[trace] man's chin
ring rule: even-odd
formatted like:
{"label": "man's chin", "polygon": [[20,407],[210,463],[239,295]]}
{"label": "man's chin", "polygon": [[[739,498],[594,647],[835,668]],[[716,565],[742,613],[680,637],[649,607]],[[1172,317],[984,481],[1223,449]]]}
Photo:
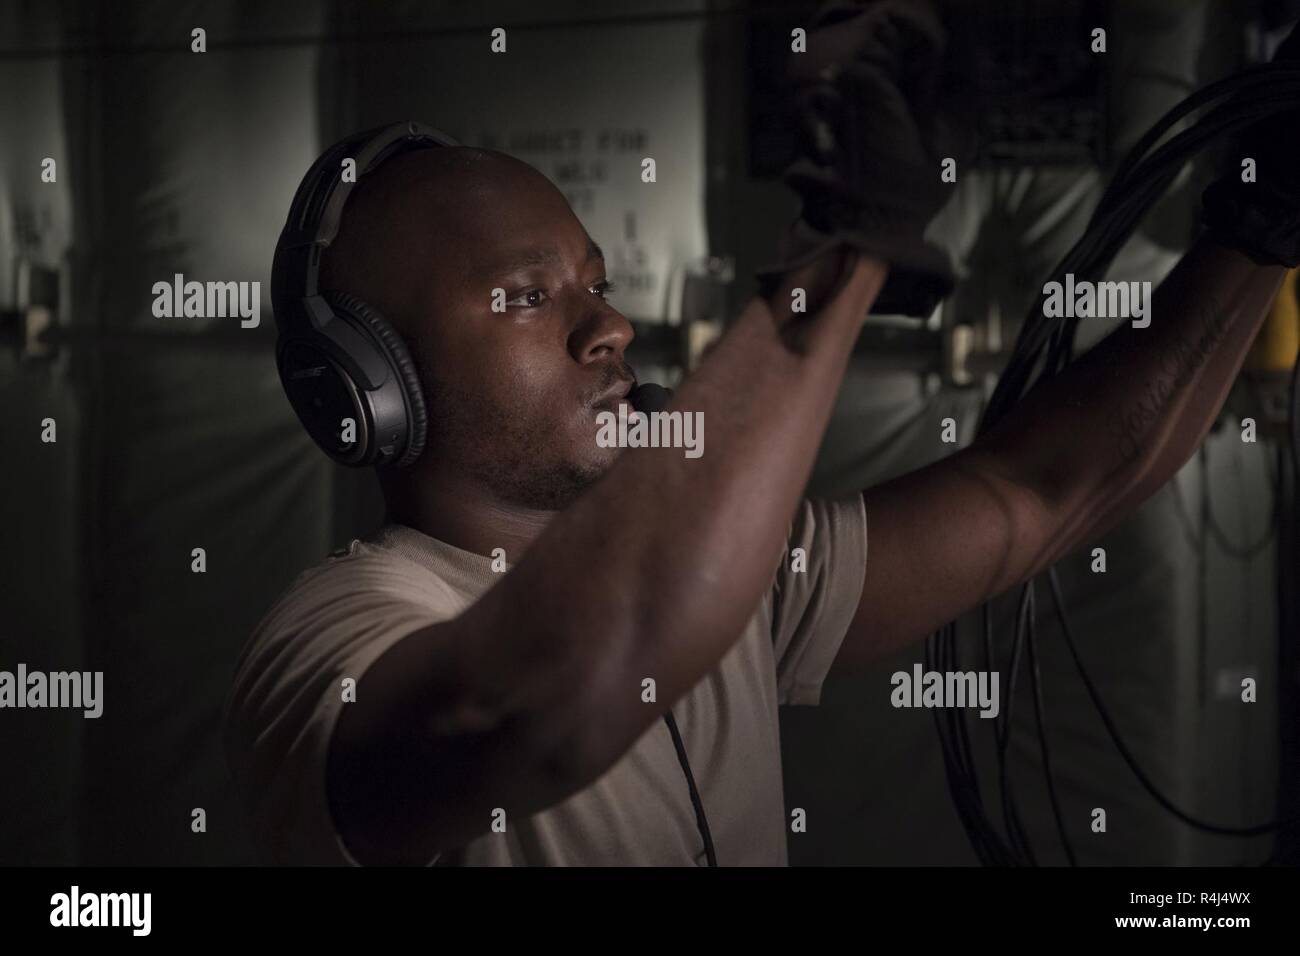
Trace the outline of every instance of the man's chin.
{"label": "man's chin", "polygon": [[599,481],[609,470],[620,453],[620,449],[597,449],[599,455],[582,458],[574,458],[560,466],[533,472],[529,479],[515,488],[512,496],[517,503],[548,510],[563,510]]}
{"label": "man's chin", "polygon": [[575,471],[588,477],[587,484],[593,484],[608,472],[622,453],[622,449],[616,448],[597,448],[598,454],[584,461]]}

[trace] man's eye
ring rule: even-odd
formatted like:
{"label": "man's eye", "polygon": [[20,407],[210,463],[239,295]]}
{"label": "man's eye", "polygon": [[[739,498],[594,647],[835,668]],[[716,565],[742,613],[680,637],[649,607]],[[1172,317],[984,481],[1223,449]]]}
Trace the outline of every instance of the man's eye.
{"label": "man's eye", "polygon": [[537,307],[541,305],[545,294],[544,290],[536,289],[526,291],[513,299],[507,300],[507,305],[523,302],[521,303],[527,307]]}
{"label": "man's eye", "polygon": [[591,291],[603,299],[616,290],[616,285],[611,281],[605,280],[592,287]]}

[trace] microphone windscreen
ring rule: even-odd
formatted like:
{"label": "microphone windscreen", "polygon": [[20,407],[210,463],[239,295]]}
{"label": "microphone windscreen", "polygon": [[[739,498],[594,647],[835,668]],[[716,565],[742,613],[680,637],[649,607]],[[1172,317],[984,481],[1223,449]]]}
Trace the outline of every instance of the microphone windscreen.
{"label": "microphone windscreen", "polygon": [[673,393],[671,389],[652,383],[647,383],[638,386],[629,394],[628,399],[633,408],[640,412],[649,413],[662,410],[670,401]]}

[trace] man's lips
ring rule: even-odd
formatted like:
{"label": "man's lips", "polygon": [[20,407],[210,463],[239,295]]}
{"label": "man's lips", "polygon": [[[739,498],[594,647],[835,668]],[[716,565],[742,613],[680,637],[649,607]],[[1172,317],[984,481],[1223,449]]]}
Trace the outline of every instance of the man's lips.
{"label": "man's lips", "polygon": [[592,402],[593,406],[605,405],[625,399],[637,384],[635,379],[622,379]]}

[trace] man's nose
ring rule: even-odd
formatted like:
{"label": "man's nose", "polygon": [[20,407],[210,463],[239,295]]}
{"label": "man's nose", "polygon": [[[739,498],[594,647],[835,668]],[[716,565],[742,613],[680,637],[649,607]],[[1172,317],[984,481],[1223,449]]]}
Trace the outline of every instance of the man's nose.
{"label": "man's nose", "polygon": [[573,330],[570,337],[570,351],[576,361],[585,362],[605,357],[611,354],[621,357],[635,334],[630,322],[621,313],[607,305],[586,312]]}

